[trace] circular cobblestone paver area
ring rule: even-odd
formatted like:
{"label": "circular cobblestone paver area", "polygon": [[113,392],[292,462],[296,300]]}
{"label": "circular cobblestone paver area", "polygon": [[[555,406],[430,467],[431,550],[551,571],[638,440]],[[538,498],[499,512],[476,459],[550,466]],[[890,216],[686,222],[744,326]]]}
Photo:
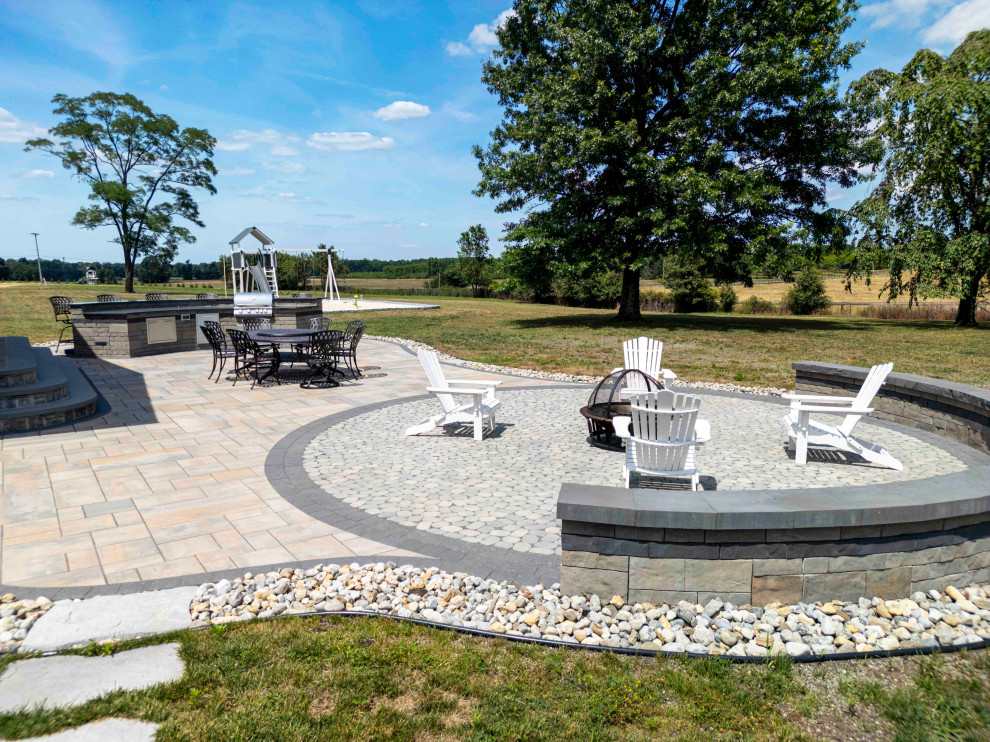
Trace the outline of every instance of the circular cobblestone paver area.
{"label": "circular cobblestone paver area", "polygon": [[[504,391],[495,434],[474,442],[469,428],[449,428],[407,438],[405,428],[439,411],[436,400],[420,400],[368,412],[342,421],[316,436],[305,449],[304,466],[310,478],[328,494],[355,508],[408,527],[477,544],[539,554],[552,554],[560,550],[559,524],[554,515],[561,482],[621,486],[623,454],[601,450],[588,444],[585,420],[578,412],[589,394],[585,389]],[[697,459],[704,489],[780,489],[884,484],[964,471],[966,464],[945,450],[899,430],[862,422],[856,433],[887,448],[906,465],[902,472],[885,469],[836,453],[812,451],[807,467],[797,467],[787,453],[781,418],[787,412],[784,406],[742,398],[702,395],[702,416],[711,422],[712,441],[700,449]]]}

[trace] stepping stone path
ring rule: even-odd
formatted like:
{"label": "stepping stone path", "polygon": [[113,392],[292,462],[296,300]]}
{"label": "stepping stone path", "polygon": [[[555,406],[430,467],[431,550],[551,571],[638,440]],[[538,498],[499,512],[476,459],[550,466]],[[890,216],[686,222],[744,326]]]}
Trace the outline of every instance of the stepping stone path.
{"label": "stepping stone path", "polygon": [[34,625],[21,647],[22,652],[43,652],[59,650],[96,641],[119,640],[163,633],[188,628],[191,623],[187,606],[197,592],[197,587],[182,587],[165,590],[127,595],[101,596],[82,601],[57,601]]}
{"label": "stepping stone path", "polygon": [[184,663],[180,657],[177,643],[138,648],[107,656],[88,657],[76,656],[56,656],[21,660],[10,664],[0,677],[0,713],[9,714],[24,710],[54,709],[78,705],[118,690],[139,690],[180,679],[184,672]]}
{"label": "stepping stone path", "polygon": [[25,742],[153,742],[159,724],[127,719],[111,718],[87,724],[50,735],[39,737],[27,738]]}

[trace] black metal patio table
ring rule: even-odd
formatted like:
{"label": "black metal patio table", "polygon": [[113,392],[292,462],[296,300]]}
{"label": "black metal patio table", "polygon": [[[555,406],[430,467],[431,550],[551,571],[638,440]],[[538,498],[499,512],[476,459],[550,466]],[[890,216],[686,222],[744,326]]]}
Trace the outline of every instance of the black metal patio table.
{"label": "black metal patio table", "polygon": [[[297,328],[275,328],[271,329],[250,330],[246,333],[251,340],[260,344],[277,345],[288,344],[297,348],[302,348],[309,345],[312,337],[316,330]],[[276,369],[276,378],[278,378],[278,373]]]}

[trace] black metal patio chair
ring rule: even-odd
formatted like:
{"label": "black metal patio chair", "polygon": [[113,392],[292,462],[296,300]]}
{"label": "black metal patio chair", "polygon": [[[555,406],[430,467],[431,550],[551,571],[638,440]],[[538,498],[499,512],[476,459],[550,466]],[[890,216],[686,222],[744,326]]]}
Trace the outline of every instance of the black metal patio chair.
{"label": "black metal patio chair", "polygon": [[119,302],[120,300],[119,295],[113,294],[101,294],[96,296],[97,302],[106,303]]}
{"label": "black metal patio chair", "polygon": [[329,330],[332,322],[331,318],[323,316],[311,318],[309,322],[309,329],[314,331]]}
{"label": "black metal patio chair", "polygon": [[218,293],[198,293],[195,295],[195,299],[200,300],[209,300],[218,298]]}
{"label": "black metal patio chair", "polygon": [[347,328],[344,334],[344,340],[338,352],[338,361],[343,363],[352,374],[356,377],[361,377],[361,372],[357,364],[357,358],[356,353],[358,345],[365,331],[365,323],[361,320],[353,320],[348,323]]}
{"label": "black metal patio chair", "polygon": [[71,330],[72,326],[71,311],[70,306],[72,302],[71,297],[65,296],[51,296],[49,299],[53,309],[55,320],[63,324],[56,347],[56,354],[63,339],[64,332]]}
{"label": "black metal patio chair", "polygon": [[214,321],[205,321],[201,327],[203,333],[210,345],[213,353],[213,366],[207,378],[211,378],[215,370],[217,373],[215,384],[221,378],[226,360],[235,357],[235,352],[227,343],[226,338],[219,323]]}
{"label": "black metal patio chair", "polygon": [[239,321],[245,331],[268,330],[272,328],[272,322],[270,318],[266,317],[244,317]]}
{"label": "black metal patio chair", "polygon": [[149,293],[145,294],[145,301],[166,301],[169,299],[169,295],[164,293]]}
{"label": "black metal patio chair", "polygon": [[281,383],[278,374],[278,370],[281,363],[281,357],[277,346],[264,346],[250,339],[246,331],[234,329],[228,329],[227,331],[234,349],[235,373],[234,386],[239,378],[252,379],[252,387],[270,377],[274,377],[277,384]]}
{"label": "black metal patio chair", "polygon": [[335,374],[344,377],[343,372],[339,370],[340,349],[345,341],[345,336],[343,332],[335,330],[321,330],[312,335],[305,360],[312,372],[299,385],[304,388],[312,388],[312,382],[321,376],[324,384],[331,386],[339,386],[339,382],[334,378]]}

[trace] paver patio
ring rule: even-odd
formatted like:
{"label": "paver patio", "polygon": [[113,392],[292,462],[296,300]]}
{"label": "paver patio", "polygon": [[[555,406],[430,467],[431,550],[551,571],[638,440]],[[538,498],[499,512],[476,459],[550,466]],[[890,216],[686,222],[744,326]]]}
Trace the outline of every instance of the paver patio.
{"label": "paver patio", "polygon": [[[304,390],[292,384],[251,389],[249,384],[207,380],[211,355],[204,351],[108,361],[87,358],[78,362],[112,408],[107,415],[50,431],[0,436],[0,585],[58,587],[116,584],[318,559],[349,561],[363,557],[402,558],[417,554],[354,534],[307,516],[280,496],[265,477],[265,460],[271,448],[292,430],[334,413],[424,392],[426,381],[417,359],[402,347],[365,339],[360,348],[360,363],[369,370],[365,378],[328,390]],[[450,367],[447,373],[456,378],[478,378],[482,372]],[[534,380],[502,376],[505,386],[540,384]]]}

